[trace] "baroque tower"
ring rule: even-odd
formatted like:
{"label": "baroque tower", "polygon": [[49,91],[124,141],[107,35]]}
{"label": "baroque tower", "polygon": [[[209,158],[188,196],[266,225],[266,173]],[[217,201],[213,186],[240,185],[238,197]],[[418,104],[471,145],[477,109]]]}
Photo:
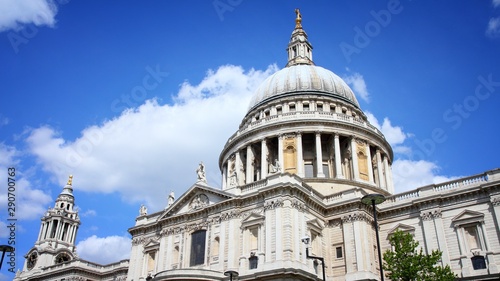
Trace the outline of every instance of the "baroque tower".
{"label": "baroque tower", "polygon": [[68,181],[59,195],[56,200],[53,208],[49,208],[41,220],[41,225],[38,238],[34,246],[28,253],[26,257],[26,261],[23,271],[49,266],[70,261],[76,257],[76,249],[75,242],[78,228],[80,224],[80,220],[77,209],[75,211],[75,200],[73,195],[72,176],[70,176]]}

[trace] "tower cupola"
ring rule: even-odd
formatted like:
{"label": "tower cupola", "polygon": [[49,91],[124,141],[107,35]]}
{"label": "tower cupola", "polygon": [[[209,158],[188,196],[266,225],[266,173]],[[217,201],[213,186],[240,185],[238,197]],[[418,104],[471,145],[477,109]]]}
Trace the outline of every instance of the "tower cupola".
{"label": "tower cupola", "polygon": [[295,29],[293,30],[291,38],[287,48],[288,56],[288,62],[286,66],[287,67],[295,65],[314,65],[312,58],[312,51],[313,47],[308,41],[306,32],[302,29],[302,17],[299,9],[295,9],[296,16],[295,23],[296,21]]}

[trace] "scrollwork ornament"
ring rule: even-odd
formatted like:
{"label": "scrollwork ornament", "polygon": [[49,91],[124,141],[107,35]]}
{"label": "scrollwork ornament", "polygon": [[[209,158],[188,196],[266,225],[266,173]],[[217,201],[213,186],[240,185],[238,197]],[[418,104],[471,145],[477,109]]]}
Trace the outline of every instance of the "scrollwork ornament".
{"label": "scrollwork ornament", "polygon": [[500,196],[496,196],[498,197],[491,197],[491,199],[490,199],[493,206],[498,207],[496,206],[500,206]]}

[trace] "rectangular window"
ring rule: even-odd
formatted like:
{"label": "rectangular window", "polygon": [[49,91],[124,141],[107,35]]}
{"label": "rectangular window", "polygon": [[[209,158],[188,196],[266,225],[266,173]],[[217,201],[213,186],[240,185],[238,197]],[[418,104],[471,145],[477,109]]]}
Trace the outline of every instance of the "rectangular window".
{"label": "rectangular window", "polygon": [[191,239],[191,247],[190,266],[193,266],[200,265],[204,264],[205,256],[205,248],[206,234],[206,230],[200,230],[193,233],[192,232]]}
{"label": "rectangular window", "polygon": [[294,112],[296,110],[295,105],[296,104],[290,104],[289,106],[289,110],[290,112]]}
{"label": "rectangular window", "polygon": [[249,258],[249,269],[256,269],[258,266],[258,258],[257,256],[253,256]]}
{"label": "rectangular window", "polygon": [[482,256],[475,256],[471,258],[471,260],[473,267],[474,270],[485,269],[486,269],[486,265],[485,258]]}
{"label": "rectangular window", "polygon": [[314,174],[314,168],[312,163],[305,163],[305,177],[308,178],[312,178]]}
{"label": "rectangular window", "polygon": [[303,104],[303,110],[305,111],[309,111],[310,109],[309,104]]}
{"label": "rectangular window", "polygon": [[343,250],[341,246],[337,246],[339,247],[336,247],[336,257],[337,259],[342,258],[343,258]]}
{"label": "rectangular window", "polygon": [[277,114],[277,115],[281,115],[282,113],[282,107],[278,107],[276,108]]}
{"label": "rectangular window", "polygon": [[317,111],[323,111],[323,105],[321,104],[317,104]]}
{"label": "rectangular window", "polygon": [[329,165],[326,163],[327,164],[323,163],[323,174],[324,174],[326,178],[330,178]]}

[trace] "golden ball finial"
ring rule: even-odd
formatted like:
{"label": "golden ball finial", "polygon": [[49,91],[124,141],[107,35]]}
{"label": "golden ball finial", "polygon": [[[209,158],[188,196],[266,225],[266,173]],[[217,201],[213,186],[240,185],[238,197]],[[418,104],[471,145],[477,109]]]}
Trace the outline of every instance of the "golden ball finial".
{"label": "golden ball finial", "polygon": [[73,186],[72,185],[72,181],[73,177],[74,176],[70,175],[68,181],[67,180],[67,185]]}
{"label": "golden ball finial", "polygon": [[295,9],[295,12],[297,16],[295,20],[296,24],[295,28],[297,29],[298,28],[302,28],[301,21],[302,21],[302,17],[299,9],[297,9],[299,8]]}

